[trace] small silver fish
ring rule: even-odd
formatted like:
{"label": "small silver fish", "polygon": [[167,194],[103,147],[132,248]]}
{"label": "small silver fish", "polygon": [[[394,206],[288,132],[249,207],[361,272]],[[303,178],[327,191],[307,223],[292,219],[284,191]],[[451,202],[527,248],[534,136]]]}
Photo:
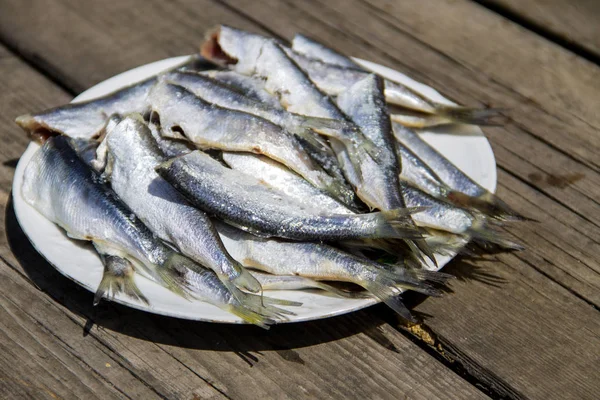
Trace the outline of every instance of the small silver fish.
{"label": "small silver fish", "polygon": [[439,295],[439,291],[431,286],[429,282],[445,282],[451,277],[446,274],[415,269],[411,270],[399,267],[394,268],[394,272],[388,271],[390,267],[351,255],[326,244],[309,242],[292,242],[275,239],[260,238],[222,223],[216,223],[217,229],[226,247],[232,256],[245,264],[262,271],[277,275],[297,275],[317,280],[325,280],[349,282],[359,285],[378,298],[406,319],[415,320],[408,309],[403,305],[400,299],[401,288],[411,289],[430,295]]}
{"label": "small silver fish", "polygon": [[243,151],[263,154],[286,165],[317,187],[346,202],[351,201],[349,192],[342,182],[331,177],[316,164],[306,152],[296,138],[278,125],[258,116],[235,110],[224,108],[207,102],[180,86],[162,81],[155,86],[150,95],[152,112],[158,115],[162,132],[167,137],[185,137],[201,149],[217,149],[233,151]]}
{"label": "small silver fish", "polygon": [[341,130],[349,126],[342,121],[312,117],[290,113],[282,109],[276,109],[250,98],[218,81],[202,74],[175,71],[164,75],[163,80],[181,86],[208,102],[229,109],[241,111],[261,117],[283,127],[288,131],[304,138],[308,130],[313,129],[323,132]]}
{"label": "small silver fish", "polygon": [[[376,145],[380,152],[377,161],[368,157],[360,167],[361,173],[361,180],[356,186],[357,195],[369,206],[383,211],[405,207],[405,203],[400,191],[399,176],[401,165],[396,156],[394,139],[389,115],[386,110],[383,89],[383,79],[371,73],[363,79],[357,82],[338,96],[337,103],[340,109],[351,118],[369,140]],[[422,253],[435,264],[435,258],[424,240],[407,241],[407,245],[418,255]]]}
{"label": "small silver fish", "polygon": [[[157,81],[156,75],[141,81],[127,86],[100,97],[85,101],[81,101],[60,106],[36,113],[23,115],[16,118],[16,123],[35,140],[41,143],[51,134],[59,133],[74,138],[86,139],[99,138],[109,116],[116,114],[125,115],[131,113],[145,114],[149,109],[147,98],[150,91]],[[197,54],[189,57],[180,64],[176,65],[172,69],[193,66],[196,70],[204,68],[214,68],[215,64],[211,63]]]}
{"label": "small silver fish", "polygon": [[157,167],[157,172],[189,199],[191,203],[209,213],[250,231],[267,236],[277,236],[297,240],[339,240],[355,238],[400,237],[421,237],[413,226],[405,229],[407,215],[415,210],[400,209],[383,212],[355,215],[341,215],[321,213],[304,203],[297,202],[284,193],[269,186],[252,176],[227,168],[199,150],[169,161]]}
{"label": "small silver fish", "polygon": [[[202,45],[201,54],[212,61],[226,65],[242,74],[259,76],[265,80],[265,89],[278,97],[281,104],[289,111],[297,114],[343,121],[347,121],[346,117],[335,105],[328,96],[323,94],[319,90],[303,71],[285,53],[284,49],[276,42],[263,36],[242,31],[227,26],[221,25],[211,32],[207,39]],[[348,180],[352,183],[352,177],[360,172],[351,169],[354,162],[354,169],[359,168],[355,159],[366,156],[365,151],[374,157],[378,154],[376,147],[371,143],[356,129],[345,129],[326,133],[337,140],[332,141],[332,147],[340,159],[340,163]]]}
{"label": "small silver fish", "polygon": [[[258,116],[282,127],[289,132],[297,136],[300,143],[309,154],[330,174],[344,183],[342,176],[337,168],[328,160],[324,159],[331,150],[314,131],[327,135],[341,134],[341,130],[353,127],[344,121],[312,117],[290,113],[280,108],[273,108],[266,104],[251,98],[219,81],[203,74],[176,71],[163,75],[164,80],[183,87],[204,100],[221,107],[244,112]],[[352,198],[351,188],[347,188],[346,198]]]}

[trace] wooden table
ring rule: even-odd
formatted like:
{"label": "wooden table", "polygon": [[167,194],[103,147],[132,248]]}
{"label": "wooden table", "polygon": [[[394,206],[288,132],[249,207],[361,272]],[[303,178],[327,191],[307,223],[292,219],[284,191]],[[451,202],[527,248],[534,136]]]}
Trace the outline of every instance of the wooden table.
{"label": "wooden table", "polygon": [[[408,0],[219,0],[137,0],[105,1],[53,0],[0,0],[0,201],[5,209],[0,234],[0,398],[137,398],[141,399],[370,398],[403,399],[511,398],[568,399],[598,398],[600,391],[600,145],[600,34],[598,26],[599,1],[442,0],[432,1]],[[17,115],[68,102],[75,94],[115,74],[155,60],[195,52],[205,30],[220,22],[289,40],[297,32],[306,33],[346,53],[393,67],[434,87],[461,104],[508,108],[509,121],[505,126],[485,129],[497,158],[500,196],[518,211],[541,222],[518,225],[511,231],[528,246],[525,252],[493,255],[480,260],[456,259],[445,270],[460,277],[451,285],[455,293],[436,299],[406,296],[414,311],[429,316],[422,325],[407,327],[381,305],[328,320],[274,327],[268,332],[255,327],[196,323],[152,315],[105,302],[93,308],[92,295],[60,275],[36,253],[17,224],[10,199],[12,177],[17,161],[29,141],[13,122]]]}

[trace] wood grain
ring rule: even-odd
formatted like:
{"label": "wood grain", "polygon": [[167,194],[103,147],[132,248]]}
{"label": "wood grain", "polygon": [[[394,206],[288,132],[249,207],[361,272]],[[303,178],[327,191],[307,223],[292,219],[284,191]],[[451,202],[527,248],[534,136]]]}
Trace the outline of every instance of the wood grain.
{"label": "wood grain", "polygon": [[[470,1],[438,1],[435,7],[424,7],[420,1],[256,1],[196,2],[180,0],[166,6],[158,1],[85,4],[73,1],[30,1],[28,14],[20,13],[19,2],[3,0],[0,18],[0,38],[71,92],[76,92],[114,74],[152,60],[193,52],[203,31],[218,21],[289,39],[297,32],[305,33],[350,54],[394,67],[435,87],[458,102],[469,105],[486,104],[510,108],[510,123],[504,128],[487,129],[499,166],[499,194],[513,207],[544,222],[540,225],[525,225],[511,230],[531,248],[524,253],[496,256],[482,262],[452,262],[448,269],[462,277],[454,286],[456,293],[441,299],[427,299],[416,309],[433,316],[426,324],[438,352],[463,368],[475,383],[486,385],[494,396],[545,398],[592,398],[599,387],[593,375],[598,369],[598,312],[591,305],[598,305],[599,269],[597,254],[600,234],[598,139],[598,67]],[[120,355],[162,395],[191,392],[182,382],[169,384],[175,371],[182,368],[227,397],[245,398],[253,394],[269,397],[376,397],[397,396],[418,397],[472,397],[472,389],[382,321],[395,318],[382,307],[326,321],[279,328],[267,333],[160,318],[106,304],[99,312],[89,306],[91,295],[79,292],[48,271],[39,257],[22,259],[32,249],[23,243],[18,261],[4,248],[2,254],[17,271],[45,271],[32,280],[58,301],[56,308],[81,325],[91,316],[104,329],[92,330],[93,336]],[[27,106],[29,99],[18,94],[10,101]],[[6,83],[15,93],[27,82]],[[158,376],[151,369],[157,365],[165,365]],[[18,132],[3,130],[2,134],[18,136]],[[7,152],[22,151],[24,143]],[[0,175],[0,180],[8,182],[11,176]],[[383,348],[399,348],[401,354]]]}
{"label": "wood grain", "polygon": [[596,59],[600,58],[600,28],[598,24],[598,18],[600,18],[600,3],[595,0],[580,0],[576,1],[554,0],[531,0],[527,1],[511,0],[480,0],[481,3],[525,23],[546,35],[559,39],[576,50],[581,49]]}
{"label": "wood grain", "polygon": [[[0,56],[0,106],[4,111],[0,117],[0,136],[5,143],[12,143],[0,149],[0,203],[4,211],[0,217],[0,252],[0,323],[3,355],[0,359],[0,397],[42,398],[55,396],[59,398],[160,398],[205,399],[232,398],[236,399],[265,398],[445,398],[448,391],[464,398],[484,398],[483,394],[369,310],[319,322],[276,327],[267,332],[253,326],[233,326],[183,321],[154,315],[107,303],[93,308],[91,294],[62,276],[37,254],[19,227],[8,201],[15,160],[23,151],[28,141],[13,122],[14,116],[29,110],[45,108],[68,100],[68,95],[2,48]],[[11,367],[15,359],[20,368]]]}

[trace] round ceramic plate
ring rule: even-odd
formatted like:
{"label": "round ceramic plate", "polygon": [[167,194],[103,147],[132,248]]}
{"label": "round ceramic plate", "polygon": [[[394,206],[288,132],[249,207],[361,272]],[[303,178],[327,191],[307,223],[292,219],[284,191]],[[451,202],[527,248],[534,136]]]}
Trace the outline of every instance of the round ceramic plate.
{"label": "round ceramic plate", "polygon": [[[46,219],[22,199],[21,190],[24,169],[39,145],[31,143],[18,163],[13,184],[14,207],[18,221],[35,248],[61,273],[94,293],[102,277],[103,266],[91,246],[69,239],[59,227]],[[445,130],[438,130],[434,133],[424,132],[422,137],[481,185],[493,192],[496,184],[496,167],[493,153],[488,142],[479,128],[471,126],[456,126]],[[135,308],[158,314],[194,320],[228,323],[244,323],[241,319],[212,305],[198,301],[188,301],[165,289],[149,279],[138,275],[135,279],[140,289],[150,301],[149,307],[122,295],[115,296],[114,301]],[[268,291],[269,296],[302,302],[303,306],[290,308],[297,314],[286,322],[296,322],[324,318],[357,310],[377,303],[377,299],[345,299],[314,291]],[[87,90],[75,98],[73,102],[88,100],[111,92],[173,67],[185,61],[187,56],[166,59],[136,68],[113,77]],[[404,84],[441,103],[453,104],[433,89],[391,69],[369,62],[357,60],[366,67],[386,77]],[[450,261],[451,257],[438,255],[437,260],[440,268]]]}

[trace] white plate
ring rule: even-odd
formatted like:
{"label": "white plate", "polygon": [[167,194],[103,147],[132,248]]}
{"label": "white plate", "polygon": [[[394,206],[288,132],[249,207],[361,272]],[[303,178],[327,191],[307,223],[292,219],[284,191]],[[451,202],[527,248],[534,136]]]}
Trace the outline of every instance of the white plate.
{"label": "white plate", "polygon": [[[94,293],[101,279],[103,268],[98,257],[91,247],[67,238],[61,229],[45,218],[23,200],[21,190],[24,169],[34,152],[40,147],[32,142],[21,157],[16,170],[13,185],[14,207],[18,221],[35,248],[61,273]],[[481,185],[491,191],[496,189],[496,165],[491,147],[479,128],[471,126],[461,126],[444,133],[424,133],[423,137],[437,149]],[[229,323],[244,323],[241,319],[212,305],[198,301],[188,302],[150,280],[136,275],[136,283],[152,304],[147,306],[123,296],[118,296],[113,300],[124,305],[154,313],[193,320]],[[298,314],[289,318],[289,322],[298,322],[334,316],[363,308],[378,302],[374,299],[344,299],[309,291],[268,291],[269,296],[303,302],[303,306],[292,308]],[[184,62],[187,56],[166,59],[136,68],[113,77],[87,90],[75,98],[73,102],[88,100],[108,93],[146,78]],[[444,103],[453,104],[434,90],[398,72],[371,62],[357,60],[366,67],[384,76],[408,85],[432,99]],[[440,268],[453,257],[439,256],[437,260]]]}

